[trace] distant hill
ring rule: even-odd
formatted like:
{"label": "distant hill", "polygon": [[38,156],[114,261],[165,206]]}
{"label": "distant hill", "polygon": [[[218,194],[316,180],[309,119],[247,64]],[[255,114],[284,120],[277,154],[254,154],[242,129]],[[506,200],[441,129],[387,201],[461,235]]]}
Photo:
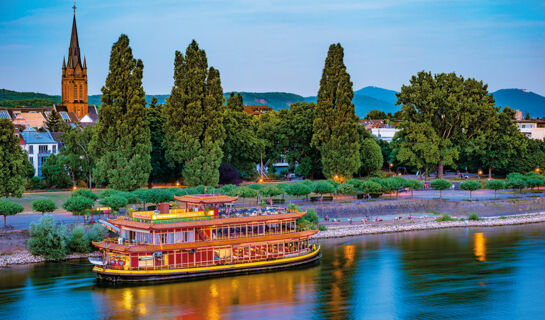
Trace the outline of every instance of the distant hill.
{"label": "distant hill", "polygon": [[[395,105],[397,100],[395,91],[372,86],[369,86],[355,91],[353,102],[355,104],[356,114],[360,117],[365,117],[370,110],[377,109],[392,114],[401,109],[401,107]],[[520,89],[502,89],[493,93],[497,106],[508,106],[514,109],[519,109],[525,113],[529,113],[533,117],[545,117],[545,97],[539,95],[535,93]],[[261,93],[253,92],[239,92],[243,97],[245,105],[266,105],[271,107],[275,110],[287,108],[293,103],[301,101],[310,102],[316,102],[316,96],[304,97],[298,94],[282,92],[265,92]],[[0,89],[0,107],[6,107],[23,105],[28,106],[43,106],[60,103],[60,96],[50,95],[40,93],[28,92],[18,92],[4,89]],[[146,95],[146,100],[149,104],[153,96],[157,97],[159,103],[164,103],[169,94],[158,94],[160,95]],[[100,99],[101,95],[90,95],[88,99],[89,104],[101,105]],[[226,92],[223,96],[227,99],[231,92]]]}
{"label": "distant hill", "polygon": [[502,89],[493,93],[497,106],[508,106],[513,109],[521,110],[524,114],[529,113],[533,117],[545,117],[545,97],[537,94],[530,91],[519,89]]}

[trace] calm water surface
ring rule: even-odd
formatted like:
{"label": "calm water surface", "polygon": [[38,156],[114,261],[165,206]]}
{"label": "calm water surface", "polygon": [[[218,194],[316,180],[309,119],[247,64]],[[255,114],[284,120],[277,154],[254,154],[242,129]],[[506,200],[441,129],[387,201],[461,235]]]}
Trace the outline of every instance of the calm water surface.
{"label": "calm water surface", "polygon": [[113,288],[96,285],[94,275],[86,262],[52,263],[28,266],[19,266],[0,270],[0,319],[94,319],[111,318],[122,319],[145,318],[194,319],[461,319],[545,319],[545,224],[505,228],[457,229],[384,235],[376,235],[322,242],[323,258],[320,264],[309,268],[271,273],[237,276],[188,282]]}

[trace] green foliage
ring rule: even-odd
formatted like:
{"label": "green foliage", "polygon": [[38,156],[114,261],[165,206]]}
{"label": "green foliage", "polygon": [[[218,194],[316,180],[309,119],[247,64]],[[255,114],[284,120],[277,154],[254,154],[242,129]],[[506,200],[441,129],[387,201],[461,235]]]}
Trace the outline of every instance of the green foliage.
{"label": "green foliage", "polygon": [[312,192],[310,187],[303,183],[294,183],[290,184],[286,191],[286,193],[293,196],[298,197],[306,196]]}
{"label": "green foliage", "polygon": [[377,120],[375,119],[382,120],[387,119],[387,117],[386,113],[380,110],[377,110],[373,109],[372,111],[371,109],[365,117],[365,119],[370,119]]}
{"label": "green foliage", "polygon": [[316,103],[297,102],[290,105],[289,109],[282,110],[278,113],[281,120],[279,125],[280,137],[278,142],[281,153],[286,154],[286,160],[292,167],[297,163],[295,173],[306,178],[314,178],[322,176],[321,155],[317,148],[312,145],[312,138],[314,130],[314,123],[316,116]]}
{"label": "green foliage", "polygon": [[523,175],[519,173],[511,173],[507,175],[506,180],[507,178],[506,183],[507,187],[514,189],[518,189],[520,190],[526,187],[526,177]]}
{"label": "green foliage", "polygon": [[[310,207],[309,209],[308,207],[306,214],[302,217],[297,219],[296,224],[298,229],[301,230],[301,229],[314,228],[318,225],[319,218],[314,208]],[[297,207],[293,209],[300,211],[300,208]]]}
{"label": "green foliage", "polygon": [[323,225],[320,224],[318,227],[319,231],[326,231],[327,229],[327,227]]}
{"label": "green foliage", "polygon": [[219,179],[219,168],[223,155],[222,148],[225,136],[225,131],[223,125],[223,92],[220,79],[219,71],[212,67],[208,68],[207,58],[205,52],[199,48],[198,44],[193,40],[186,50],[185,56],[179,51],[175,51],[174,72],[174,86],[163,110],[166,119],[164,144],[166,151],[166,158],[172,166],[182,166],[182,172],[184,183],[191,186],[202,185],[217,186]]}
{"label": "green foliage", "polygon": [[344,183],[338,186],[340,187],[337,188],[337,192],[344,195],[354,195],[356,190],[355,189],[353,185],[346,183]]}
{"label": "green foliage", "polygon": [[113,189],[107,189],[103,191],[102,191],[100,195],[100,198],[104,198],[119,194],[121,191]]}
{"label": "green foliage", "polygon": [[47,186],[44,180],[36,176],[35,176],[31,178],[29,182],[29,188],[32,189],[42,189],[47,187]]}
{"label": "green foliage", "polygon": [[430,185],[433,189],[441,191],[440,192],[440,198],[442,198],[442,191],[450,188],[452,185],[449,181],[442,179],[434,179],[430,184]]}
{"label": "green foliage", "polygon": [[[73,197],[80,196],[88,198],[92,200],[92,201],[96,201],[98,199],[98,195],[96,194],[92,191],[89,189],[81,188],[72,192],[71,196]],[[104,192],[108,191],[110,190],[105,190],[101,195],[104,195]]]}
{"label": "green foliage", "polygon": [[291,183],[279,183],[275,185],[277,186],[275,187],[277,187],[285,191],[286,191]]}
{"label": "green foliage", "polygon": [[65,168],[64,162],[61,155],[58,156],[54,154],[49,155],[45,162],[42,166],[42,174],[46,181],[48,186],[53,186],[57,188],[66,188],[70,186],[71,180]]}
{"label": "green foliage", "polygon": [[[120,192],[114,195],[119,196],[120,196],[126,199],[127,200],[127,204],[137,204],[138,202],[138,198],[135,193],[129,192]],[[171,193],[172,193],[170,190],[168,191]]]}
{"label": "green foliage", "polygon": [[88,231],[87,238],[88,236],[89,241],[100,242],[105,238],[108,233],[108,231],[103,225],[99,224],[93,224],[93,225]]}
{"label": "green foliage", "polygon": [[335,192],[335,187],[327,181],[315,181],[311,188],[314,193],[322,195],[325,194],[330,194]]}
{"label": "green foliage", "polygon": [[264,166],[266,167],[271,164],[280,159],[280,154],[284,151],[281,143],[285,138],[282,131],[282,119],[277,112],[268,112],[261,115],[254,120],[256,123],[256,130],[255,134],[262,142],[260,153],[260,159],[262,155]]}
{"label": "green foliage", "polygon": [[243,98],[240,94],[240,93],[231,92],[229,97],[227,101],[226,109],[232,111],[240,112],[244,112],[244,109]]}
{"label": "green foliage", "polygon": [[136,195],[141,202],[146,203],[151,203],[155,204],[164,203],[172,201],[174,201],[174,197],[173,199],[174,194],[168,190],[166,189],[162,189],[158,188],[160,189],[148,189],[143,192],[140,196]]}
{"label": "green foliage", "polygon": [[485,188],[490,190],[494,190],[495,191],[504,189],[506,187],[504,182],[500,180],[490,180],[485,184]]}
{"label": "green foliage", "polygon": [[451,216],[447,214],[444,214],[440,217],[436,218],[437,223],[438,222],[449,221],[456,221],[456,219],[451,217]]}
{"label": "green foliage", "polygon": [[100,204],[111,208],[112,210],[117,212],[120,208],[125,207],[128,203],[127,199],[124,197],[120,195],[112,195],[110,196],[105,198],[99,201]]}
{"label": "green foliage", "polygon": [[253,120],[253,116],[248,114],[243,111],[235,111],[228,108],[225,112],[223,118],[223,126],[225,130],[225,141],[222,148],[223,154],[222,164],[230,164],[240,172],[247,174],[255,171],[255,165],[259,160],[260,156],[260,152],[263,148],[264,141],[256,134],[257,128],[257,122]]}
{"label": "green foliage", "polygon": [[[51,100],[47,99],[24,99],[20,100],[8,100],[0,101],[0,108],[19,107],[25,106],[42,107],[50,106],[55,103]],[[60,97],[59,100],[55,102],[60,103]]]}
{"label": "green foliage", "polygon": [[62,207],[66,210],[70,212],[75,215],[80,215],[93,207],[94,201],[86,197],[80,196],[73,196],[75,197],[71,197],[66,201],[64,202]]}
{"label": "green foliage", "polygon": [[267,186],[266,188],[262,189],[262,192],[263,196],[270,197],[272,197],[271,198],[276,196],[283,195],[284,194],[284,190],[275,186]]}
{"label": "green foliage", "polygon": [[94,173],[96,179],[114,189],[126,191],[132,191],[146,184],[151,171],[150,158],[151,149],[150,136],[150,131],[147,119],[145,95],[142,84],[143,70],[143,61],[134,59],[127,35],[121,35],[118,40],[113,46],[111,51],[109,72],[105,84],[102,88],[102,103],[89,148],[96,161],[96,166]]}
{"label": "green foliage", "polygon": [[32,208],[34,211],[42,213],[42,214],[55,211],[57,208],[56,204],[51,200],[49,199],[37,199],[33,201],[32,202]]}
{"label": "green foliage", "polygon": [[406,187],[412,190],[415,190],[424,188],[424,184],[420,181],[416,179],[409,179],[407,180],[406,181]]}
{"label": "green foliage", "polygon": [[70,129],[64,131],[60,137],[63,144],[60,154],[61,162],[68,174],[72,179],[72,184],[76,186],[76,181],[81,180],[86,180],[88,184],[88,187],[92,187],[92,171],[94,168],[95,158],[90,154],[89,145],[93,135],[94,126],[89,126],[84,128],[80,128],[78,127]]}
{"label": "green foliage", "polygon": [[248,188],[253,189],[259,191],[265,188],[266,186],[266,185],[258,183],[255,183],[247,185]]}
{"label": "green foliage", "polygon": [[378,197],[383,194],[384,190],[383,186],[379,183],[375,181],[369,180],[364,182],[363,182],[361,186],[361,190],[365,193],[370,195],[373,197]]}
{"label": "green foliage", "polygon": [[25,177],[27,174],[28,170],[26,166],[26,154],[19,145],[19,139],[14,133],[14,127],[12,123],[9,119],[0,119],[0,197],[21,197],[25,189]]}
{"label": "green foliage", "polygon": [[[398,96],[398,104],[402,104],[402,118],[399,149],[396,157],[404,159],[416,167],[428,170],[432,158],[437,161],[434,167],[438,167],[438,177],[442,178],[444,165],[454,165],[459,156],[459,151],[465,152],[475,145],[470,141],[485,141],[494,128],[494,124],[498,121],[496,114],[498,109],[494,107],[494,97],[488,93],[487,84],[470,78],[466,79],[453,73],[443,73],[433,75],[429,72],[422,71],[411,78],[409,85],[403,85]],[[400,155],[402,149],[406,149],[407,155]],[[424,155],[430,153],[429,158]]]}
{"label": "green foliage", "polygon": [[70,126],[65,122],[57,111],[53,108],[50,113],[46,120],[45,125],[47,130],[51,132],[62,132],[66,131],[70,129]]}
{"label": "green foliage", "polygon": [[84,226],[79,225],[74,227],[71,232],[71,235],[68,244],[68,249],[73,252],[83,253],[87,253],[92,251],[91,243],[88,237]]}
{"label": "green foliage", "polygon": [[188,194],[186,189],[175,187],[167,189],[169,192],[176,196],[183,196]]}
{"label": "green foliage", "polygon": [[28,241],[28,249],[33,256],[40,256],[48,260],[59,260],[64,258],[68,253],[68,248],[69,236],[66,227],[63,225],[56,226],[53,217],[50,215],[45,215],[40,218],[39,223],[31,223],[30,230],[30,238]]}
{"label": "green foliage", "polygon": [[153,182],[168,182],[171,178],[175,176],[175,170],[169,166],[165,156],[166,151],[163,143],[165,139],[165,133],[164,128],[166,121],[163,111],[163,105],[157,105],[157,98],[153,97],[151,101],[150,106],[147,110],[147,119],[149,123],[150,131],[150,139],[152,148],[150,156],[151,172],[149,177],[148,186]]}
{"label": "green foliage", "polygon": [[232,184],[228,184],[223,186],[219,189],[220,193],[227,195],[233,195],[237,188],[237,186]]}
{"label": "green foliage", "polygon": [[374,172],[381,169],[384,161],[381,149],[380,147],[372,137],[364,139],[360,149],[360,156],[362,163],[361,162],[360,172],[362,175],[367,176]]}
{"label": "green foliage", "polygon": [[255,198],[259,195],[259,191],[246,187],[237,187],[236,194],[236,196],[243,198]]}
{"label": "green foliage", "polygon": [[14,215],[18,213],[23,212],[24,208],[20,205],[14,202],[5,200],[0,200],[0,215],[4,216],[4,227],[6,227],[6,220],[7,216]]}
{"label": "green foliage", "polygon": [[468,191],[474,191],[478,190],[482,187],[480,183],[476,181],[472,180],[468,180],[461,183],[460,184],[460,189]]}
{"label": "green foliage", "polygon": [[468,220],[478,221],[479,220],[483,220],[477,215],[479,214],[473,213],[469,215]]}
{"label": "green foliage", "polygon": [[324,68],[317,98],[316,115],[313,126],[314,130],[311,144],[320,151],[324,176],[331,177],[338,175],[349,178],[358,170],[361,165],[359,152],[360,148],[360,136],[358,130],[358,121],[352,101],[353,97],[352,83],[343,61],[344,55],[343,49],[340,44],[332,44],[329,49]]}

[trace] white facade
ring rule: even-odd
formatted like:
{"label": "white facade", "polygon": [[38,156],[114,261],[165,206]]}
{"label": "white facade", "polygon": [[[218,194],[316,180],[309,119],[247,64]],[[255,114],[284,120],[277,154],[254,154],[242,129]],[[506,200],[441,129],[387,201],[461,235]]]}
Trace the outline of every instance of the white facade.
{"label": "white facade", "polygon": [[387,142],[391,142],[394,136],[394,135],[400,130],[393,127],[389,128],[371,128],[371,134],[382,140]]}
{"label": "white facade", "polygon": [[545,128],[539,127],[537,122],[533,122],[521,121],[516,124],[521,133],[532,139],[544,140],[545,136]]}
{"label": "white facade", "polygon": [[41,169],[47,158],[52,154],[58,155],[59,151],[59,146],[52,136],[49,132],[38,132],[33,127],[25,129],[25,130],[19,134],[23,141],[21,145],[22,148],[27,151],[29,160],[35,169],[35,176],[42,176],[42,172]]}

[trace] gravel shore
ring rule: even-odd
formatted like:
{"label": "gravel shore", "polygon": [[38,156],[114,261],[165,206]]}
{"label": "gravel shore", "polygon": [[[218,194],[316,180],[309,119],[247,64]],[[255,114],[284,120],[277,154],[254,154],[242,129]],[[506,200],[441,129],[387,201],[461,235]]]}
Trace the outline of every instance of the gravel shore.
{"label": "gravel shore", "polygon": [[321,231],[312,238],[319,239],[335,238],[361,235],[411,231],[426,230],[461,227],[488,227],[537,223],[545,222],[545,213],[537,213],[535,214],[528,214],[505,217],[500,217],[486,218],[476,221],[469,220],[461,221],[450,221],[436,222],[435,220],[429,221],[420,221],[394,222],[386,224],[374,224],[340,225],[328,225],[326,231]]}
{"label": "gravel shore", "polygon": [[[41,257],[36,257],[31,254],[27,251],[14,252],[16,253],[6,254],[0,255],[0,268],[5,267],[9,265],[22,264],[39,263],[44,262],[47,260]],[[95,256],[99,256],[99,252],[91,252],[93,253],[83,254],[76,253],[68,255],[65,260],[85,258]]]}

